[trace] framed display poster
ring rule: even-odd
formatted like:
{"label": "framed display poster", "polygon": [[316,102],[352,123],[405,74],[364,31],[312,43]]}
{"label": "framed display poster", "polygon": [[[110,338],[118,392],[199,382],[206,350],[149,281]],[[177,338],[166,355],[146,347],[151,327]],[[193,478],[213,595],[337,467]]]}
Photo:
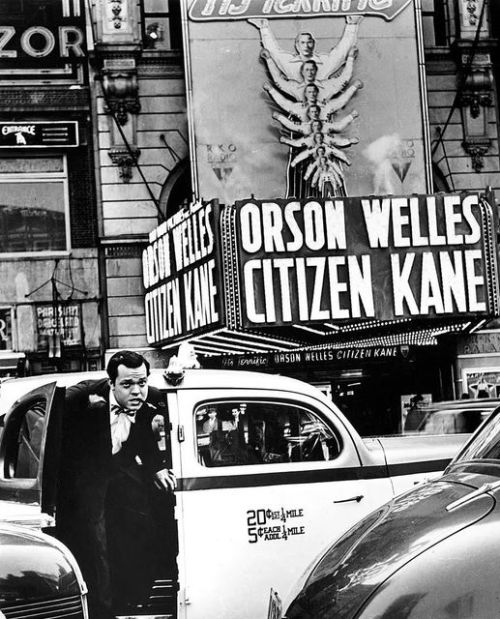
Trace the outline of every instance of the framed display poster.
{"label": "framed display poster", "polygon": [[188,108],[194,186],[199,198],[206,200],[216,198],[227,204],[251,195],[261,199],[422,193],[428,191],[422,102],[425,97],[422,76],[419,71],[419,33],[417,13],[411,0],[389,0],[385,2],[360,2],[257,0],[232,2],[228,0],[183,0]]}
{"label": "framed display poster", "polygon": [[468,394],[470,398],[478,399],[479,398],[500,398],[500,367],[477,367],[475,368],[466,368],[462,370],[462,385],[463,393]]}

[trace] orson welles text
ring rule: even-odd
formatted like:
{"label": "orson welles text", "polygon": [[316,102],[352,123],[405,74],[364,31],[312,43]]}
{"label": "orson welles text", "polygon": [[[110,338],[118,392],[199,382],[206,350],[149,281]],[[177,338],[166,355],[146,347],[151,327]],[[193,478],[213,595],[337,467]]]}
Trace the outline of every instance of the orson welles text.
{"label": "orson welles text", "polygon": [[367,318],[385,319],[396,316],[422,316],[481,313],[487,311],[486,277],[484,269],[481,212],[478,195],[447,195],[375,198],[348,198],[318,201],[308,200],[247,201],[239,203],[238,211],[240,232],[242,286],[245,294],[246,324],[277,324]]}
{"label": "orson welles text", "polygon": [[188,209],[182,210],[150,233],[150,243],[143,252],[143,279],[146,292],[145,298],[146,330],[148,343],[158,343],[192,333],[218,322],[220,315],[218,308],[219,300],[217,267],[214,255],[214,220],[212,204],[195,203]]}

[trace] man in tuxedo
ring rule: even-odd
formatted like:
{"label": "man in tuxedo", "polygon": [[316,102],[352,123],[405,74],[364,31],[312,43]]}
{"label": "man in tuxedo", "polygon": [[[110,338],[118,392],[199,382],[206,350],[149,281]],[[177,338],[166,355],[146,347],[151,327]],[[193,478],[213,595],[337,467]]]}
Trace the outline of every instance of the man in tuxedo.
{"label": "man in tuxedo", "polygon": [[84,381],[68,389],[66,394],[62,444],[62,468],[56,521],[60,538],[71,549],[79,563],[89,589],[90,619],[111,619],[115,613],[123,613],[126,605],[137,603],[144,597],[154,578],[155,556],[154,522],[151,511],[151,494],[154,490],[153,484],[166,493],[175,490],[176,480],[171,470],[167,469],[152,428],[151,419],[158,414],[167,416],[166,405],[160,391],[148,387],[149,363],[140,355],[131,351],[119,351],[111,357],[107,366],[108,379]]}

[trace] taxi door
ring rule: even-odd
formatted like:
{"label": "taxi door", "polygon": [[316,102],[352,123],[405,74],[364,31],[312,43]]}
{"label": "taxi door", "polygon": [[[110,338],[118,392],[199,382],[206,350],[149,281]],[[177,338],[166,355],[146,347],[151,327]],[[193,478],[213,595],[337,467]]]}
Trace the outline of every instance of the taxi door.
{"label": "taxi door", "polygon": [[255,619],[266,616],[271,586],[283,596],[317,554],[360,518],[393,495],[387,476],[377,478],[373,470],[365,475],[355,445],[345,425],[323,402],[312,397],[270,390],[239,390],[229,389],[179,390],[174,410],[180,411],[177,421],[177,440],[173,440],[173,459],[178,478],[179,567],[180,601],[179,617],[189,619]]}
{"label": "taxi door", "polygon": [[[62,404],[64,400],[64,390],[56,389],[56,382],[32,390],[18,399],[6,414],[3,431],[0,440],[0,499],[12,502],[9,507],[4,506],[3,514],[4,519],[33,526],[46,527],[53,524],[56,485],[58,472]],[[23,503],[28,507],[22,508]]]}

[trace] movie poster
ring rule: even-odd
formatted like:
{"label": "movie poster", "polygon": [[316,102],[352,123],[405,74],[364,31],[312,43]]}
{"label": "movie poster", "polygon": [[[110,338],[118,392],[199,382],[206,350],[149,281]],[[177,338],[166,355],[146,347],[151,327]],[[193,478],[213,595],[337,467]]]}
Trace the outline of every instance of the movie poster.
{"label": "movie poster", "polygon": [[419,72],[417,15],[411,0],[360,1],[310,0],[184,0],[188,97],[194,188],[202,200],[217,198],[225,204],[253,196],[257,199],[319,197],[424,193],[428,191],[426,170],[421,97],[422,77]]}

